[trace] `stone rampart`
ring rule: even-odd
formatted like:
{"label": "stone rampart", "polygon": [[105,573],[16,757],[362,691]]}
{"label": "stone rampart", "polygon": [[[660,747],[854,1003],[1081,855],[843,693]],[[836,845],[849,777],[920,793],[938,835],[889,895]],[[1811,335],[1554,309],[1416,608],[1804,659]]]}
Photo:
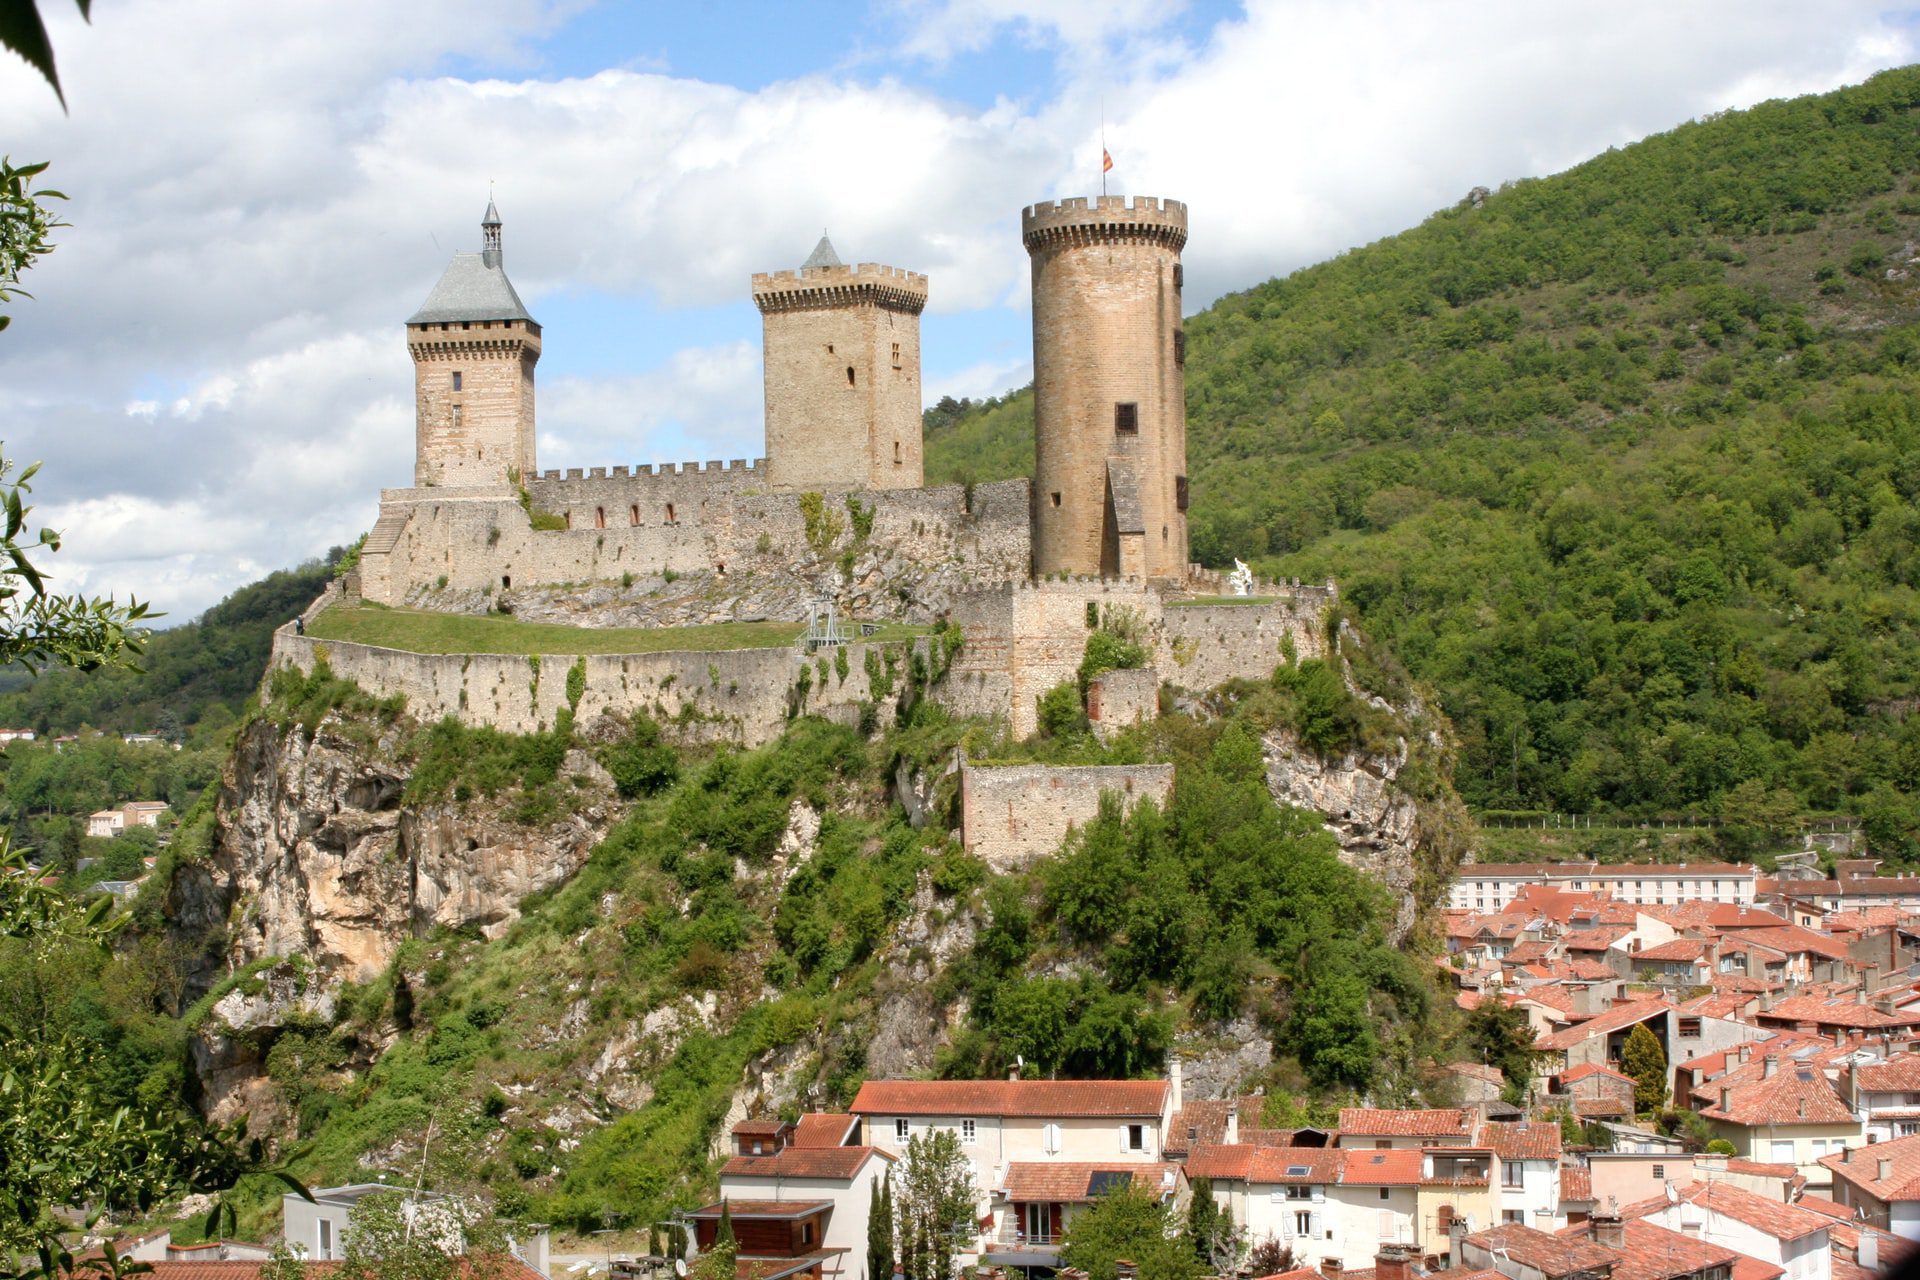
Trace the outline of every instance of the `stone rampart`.
{"label": "stone rampart", "polygon": [[1101,794],[1110,791],[1118,795],[1126,811],[1146,797],[1165,807],[1172,795],[1175,768],[1171,763],[1112,766],[1052,766],[1032,764],[981,767],[963,762],[961,775],[964,846],[998,872],[1017,868],[1058,851],[1070,831],[1097,816]]}
{"label": "stone rampart", "polygon": [[1158,717],[1159,672],[1151,667],[1108,671],[1090,680],[1087,699],[1087,713],[1093,731],[1103,742],[1134,726]]}
{"label": "stone rampart", "polygon": [[[874,491],[852,494],[872,523],[861,539],[843,494],[822,499],[831,537],[809,532],[801,494],[759,492],[753,466],[709,466],[697,471],[567,474],[528,483],[533,506],[570,522],[568,529],[536,531],[512,492],[502,488],[388,490],[383,495],[379,537],[363,551],[365,598],[392,606],[416,600],[424,590],[501,593],[530,587],[613,582],[664,575],[736,575],[761,571],[792,582],[813,577],[802,597],[875,605],[870,617],[916,617],[940,606],[951,590],[927,587],[936,570],[973,585],[1010,581],[1025,575],[1029,561],[1028,482]],[[848,581],[838,562],[852,550],[856,580]],[[790,620],[802,620],[805,609],[796,605]]]}
{"label": "stone rampart", "polygon": [[[425,654],[298,635],[289,624],[276,632],[268,672],[288,665],[310,673],[322,657],[334,673],[378,697],[404,696],[409,713],[425,723],[451,716],[464,723],[520,734],[550,728],[567,701],[568,672],[584,663],[585,686],[574,715],[582,725],[602,715],[643,711],[659,720],[668,733],[685,741],[733,740],[756,746],[779,736],[794,705],[840,723],[857,724],[862,702],[875,701],[890,715],[906,683],[909,642],[847,645],[848,673],[840,677],[831,649],[805,658],[809,686],[802,701],[797,688],[803,655],[794,647],[604,655]],[[866,670],[869,649],[884,684],[893,673],[888,691],[876,699]]]}

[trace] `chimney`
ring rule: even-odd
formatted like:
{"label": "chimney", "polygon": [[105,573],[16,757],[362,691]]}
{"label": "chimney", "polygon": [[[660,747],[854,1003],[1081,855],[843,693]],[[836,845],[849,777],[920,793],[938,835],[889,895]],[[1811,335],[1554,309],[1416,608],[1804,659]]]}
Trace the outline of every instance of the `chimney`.
{"label": "chimney", "polygon": [[1890,1158],[1880,1157],[1877,1161],[1877,1171],[1876,1182],[1884,1182],[1890,1177],[1893,1162]]}
{"label": "chimney", "polygon": [[1451,1267],[1464,1267],[1464,1242],[1468,1233],[1468,1225],[1464,1216],[1455,1216],[1449,1224],[1448,1233],[1449,1254],[1448,1259]]}
{"label": "chimney", "polygon": [[1617,1215],[1596,1213],[1590,1218],[1590,1234],[1594,1242],[1610,1249],[1621,1250],[1625,1247],[1623,1220]]}
{"label": "chimney", "polygon": [[1007,1077],[1010,1082],[1017,1082],[1021,1079],[1022,1059],[1017,1057],[1015,1063],[1008,1068],[1008,1075]]}
{"label": "chimney", "polygon": [[1237,1099],[1230,1099],[1225,1128],[1224,1141],[1226,1145],[1237,1145],[1239,1140],[1239,1105]]}
{"label": "chimney", "polygon": [[1843,1148],[1843,1164],[1850,1164],[1854,1153],[1854,1148],[1850,1146]]}
{"label": "chimney", "polygon": [[1343,1273],[1343,1263],[1341,1259],[1336,1257],[1329,1257],[1322,1260],[1319,1268],[1320,1274],[1328,1280],[1339,1280]]}
{"label": "chimney", "polygon": [[1375,1256],[1375,1280],[1409,1280],[1410,1262],[1413,1251],[1409,1245],[1382,1242]]}
{"label": "chimney", "polygon": [[1870,1272],[1878,1271],[1878,1250],[1877,1233],[1871,1228],[1864,1227],[1859,1231],[1856,1249],[1856,1261],[1859,1267]]}
{"label": "chimney", "polygon": [[1724,1113],[1730,1113],[1731,1088],[1727,1086],[1722,1086],[1720,1090],[1720,1100],[1719,1109]]}
{"label": "chimney", "polygon": [[1774,1074],[1778,1067],[1778,1055],[1770,1053],[1764,1056],[1763,1062],[1762,1079],[1771,1078]]}
{"label": "chimney", "polygon": [[1170,1054],[1168,1061],[1168,1073],[1171,1097],[1170,1104],[1172,1112],[1177,1114],[1183,1107],[1183,1072],[1181,1060],[1177,1054]]}

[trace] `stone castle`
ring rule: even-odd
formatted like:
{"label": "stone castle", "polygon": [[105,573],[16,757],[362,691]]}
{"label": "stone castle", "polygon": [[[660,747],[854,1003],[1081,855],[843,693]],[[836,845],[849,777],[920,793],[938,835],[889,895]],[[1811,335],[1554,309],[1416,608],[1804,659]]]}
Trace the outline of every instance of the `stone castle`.
{"label": "stone castle", "polygon": [[[919,320],[928,296],[927,276],[887,265],[842,263],[825,235],[800,268],[753,275],[750,289],[763,320],[766,452],[763,459],[539,471],[535,445],[535,375],[543,334],[505,274],[500,216],[489,201],[480,253],[457,253],[405,330],[415,369],[416,457],[413,487],[387,490],[345,593],[376,604],[472,612],[495,609],[595,626],[763,619],[803,621],[829,606],[858,621],[954,622],[966,638],[937,693],[959,713],[1006,716],[1017,734],[1032,731],[1036,697],[1074,673],[1096,618],[1125,616],[1145,630],[1154,669],[1118,674],[1095,695],[1094,718],[1110,723],[1154,715],[1162,683],[1198,690],[1236,676],[1268,675],[1285,645],[1303,658],[1324,651],[1322,618],[1334,588],[1265,583],[1248,602],[1208,603],[1221,578],[1188,562],[1182,253],[1188,212],[1180,201],[1105,196],[1033,204],[1021,216],[1033,287],[1035,479],[927,487],[924,482]],[[784,650],[593,657],[579,715],[640,706],[752,741],[774,736],[792,707],[793,654]],[[417,710],[522,730],[552,720],[559,690],[510,675],[525,659],[413,654],[328,642],[328,661],[378,691],[407,693]],[[854,679],[814,688],[809,710],[850,717],[895,684],[857,660]],[[307,665],[313,646],[286,634],[281,659]]]}

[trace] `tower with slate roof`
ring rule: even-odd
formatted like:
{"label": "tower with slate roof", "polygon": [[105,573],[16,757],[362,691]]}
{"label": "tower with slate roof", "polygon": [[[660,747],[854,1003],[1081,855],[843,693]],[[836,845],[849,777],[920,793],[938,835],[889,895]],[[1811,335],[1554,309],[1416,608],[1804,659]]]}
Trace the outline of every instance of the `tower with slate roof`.
{"label": "tower with slate roof", "polygon": [[918,488],[923,484],[919,317],[927,298],[926,276],[879,264],[844,265],[825,234],[799,270],[754,274],[751,293],[763,317],[766,455],[769,487],[782,491]]}
{"label": "tower with slate roof", "polygon": [[499,487],[518,477],[535,476],[535,407],[534,370],[541,351],[540,327],[530,316],[503,270],[500,217],[490,199],[482,224],[483,251],[457,253],[422,306],[406,323],[409,348],[416,370],[416,485],[422,487]]}

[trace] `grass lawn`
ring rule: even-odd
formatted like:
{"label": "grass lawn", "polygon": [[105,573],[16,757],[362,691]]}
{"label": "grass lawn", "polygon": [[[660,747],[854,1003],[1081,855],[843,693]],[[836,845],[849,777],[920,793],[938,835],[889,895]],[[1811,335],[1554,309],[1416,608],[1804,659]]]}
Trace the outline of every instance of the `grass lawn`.
{"label": "grass lawn", "polygon": [[[365,605],[334,605],[318,616],[308,628],[309,636],[421,653],[559,654],[572,655],[724,650],[781,647],[793,644],[805,631],[805,624],[792,622],[729,623],[668,628],[585,628],[558,624],[521,622],[508,617],[463,615]],[[873,639],[893,639],[897,628],[889,626]]]}

